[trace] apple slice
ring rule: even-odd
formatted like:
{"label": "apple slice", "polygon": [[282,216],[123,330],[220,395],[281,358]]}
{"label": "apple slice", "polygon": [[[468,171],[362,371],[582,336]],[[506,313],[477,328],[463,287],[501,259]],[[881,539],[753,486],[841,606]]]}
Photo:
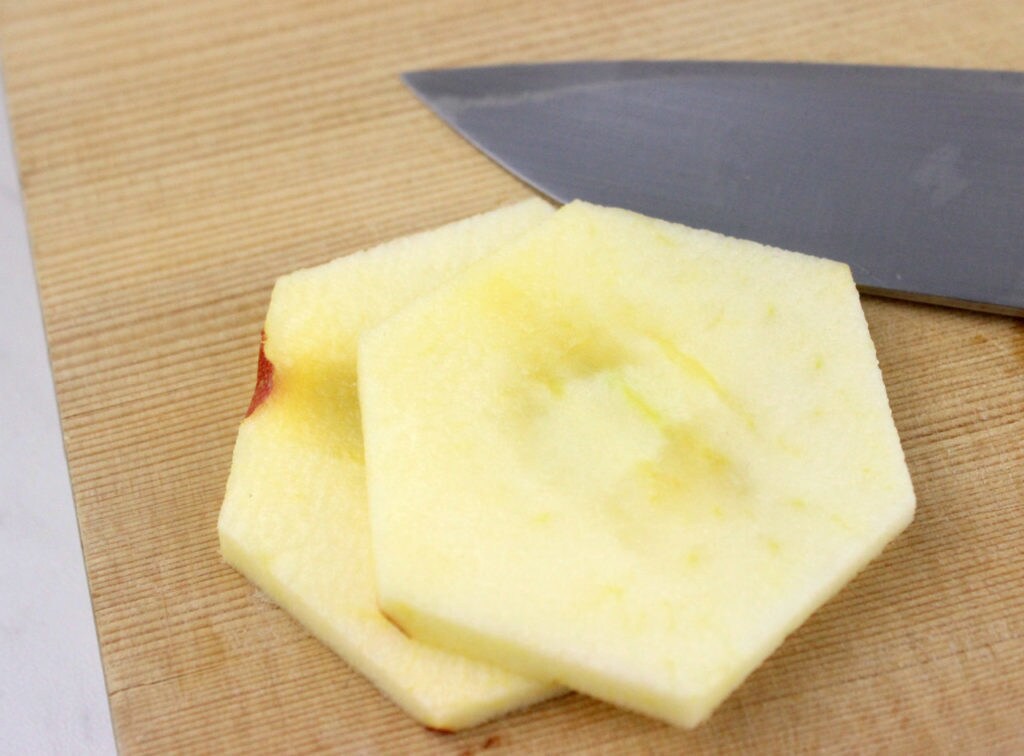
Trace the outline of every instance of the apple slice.
{"label": "apple slice", "polygon": [[553,211],[544,202],[533,200],[403,239],[279,279],[274,289],[266,322],[257,387],[249,413],[240,428],[218,527],[223,557],[419,721],[434,728],[456,730],[552,695],[557,688],[411,641],[379,612],[373,584],[359,408],[355,383],[358,334],[475,260],[531,228]]}
{"label": "apple slice", "polygon": [[530,675],[550,677],[596,697],[690,728],[700,722],[809,615],[882,549],[913,518],[913,490],[856,290],[846,265],[583,203],[572,203],[534,230],[363,336],[359,374],[378,593],[382,606],[411,636]]}

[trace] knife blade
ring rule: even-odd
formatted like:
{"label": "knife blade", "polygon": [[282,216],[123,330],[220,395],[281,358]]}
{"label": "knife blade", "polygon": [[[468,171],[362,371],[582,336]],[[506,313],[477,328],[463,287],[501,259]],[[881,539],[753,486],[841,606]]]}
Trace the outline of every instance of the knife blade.
{"label": "knife blade", "polygon": [[618,61],[495,66],[409,72],[402,79],[427,106],[487,155],[548,196],[562,203],[578,198],[846,262],[862,291],[1006,314],[1024,315],[1024,74],[1015,72],[823,64],[665,61]]}
{"label": "knife blade", "polygon": [[0,753],[69,753],[100,756],[117,753],[105,680],[56,397],[12,141],[3,77],[0,71],[0,323],[0,392],[5,399],[0,405],[0,669]]}

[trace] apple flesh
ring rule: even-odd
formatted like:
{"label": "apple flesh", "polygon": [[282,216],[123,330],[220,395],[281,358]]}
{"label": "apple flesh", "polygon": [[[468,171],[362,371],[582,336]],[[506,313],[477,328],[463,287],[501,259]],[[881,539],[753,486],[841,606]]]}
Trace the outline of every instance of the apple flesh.
{"label": "apple flesh", "polygon": [[577,201],[362,337],[358,366],[378,595],[383,609],[415,638],[534,677],[551,677],[576,690],[687,728],[698,724],[812,612],[830,597],[909,523],[915,507],[913,490],[854,283],[845,265]]}
{"label": "apple flesh", "polygon": [[536,681],[411,640],[379,613],[373,582],[360,417],[356,386],[356,357],[359,334],[472,263],[532,228],[552,211],[544,202],[533,200],[384,245],[278,279],[273,291],[261,347],[257,384],[247,416],[240,426],[218,527],[223,558],[420,722],[437,729],[458,730],[557,693],[554,685]]}

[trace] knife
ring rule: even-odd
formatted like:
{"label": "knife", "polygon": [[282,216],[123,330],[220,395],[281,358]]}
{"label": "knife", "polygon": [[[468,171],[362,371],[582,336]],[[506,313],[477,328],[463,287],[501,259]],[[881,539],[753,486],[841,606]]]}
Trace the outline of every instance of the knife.
{"label": "knife", "polygon": [[516,175],[560,203],[579,198],[848,263],[862,292],[1024,316],[1024,74],[1015,72],[793,63],[622,61],[497,66],[411,72],[402,77],[420,99],[465,138]]}
{"label": "knife", "polygon": [[33,753],[116,754],[116,745],[64,445],[14,153],[2,79],[0,75],[0,324],[0,456],[0,753]]}

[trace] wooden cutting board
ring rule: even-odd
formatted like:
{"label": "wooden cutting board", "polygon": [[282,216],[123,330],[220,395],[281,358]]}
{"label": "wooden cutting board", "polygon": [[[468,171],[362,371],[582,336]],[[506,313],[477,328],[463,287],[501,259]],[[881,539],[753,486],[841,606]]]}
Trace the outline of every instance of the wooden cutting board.
{"label": "wooden cutting board", "polygon": [[617,751],[1021,751],[1024,745],[1024,331],[1021,320],[866,298],[864,302],[919,498],[917,520],[876,562],[806,624],[701,728],[687,733],[576,695],[554,701],[459,735],[437,735],[416,725],[220,561],[214,528],[237,424],[249,401],[260,329],[272,282],[279,274],[528,196],[531,192],[448,130],[405,91],[396,76],[403,69],[476,63],[604,57],[783,59],[1024,69],[1024,11],[1019,0],[924,2],[780,0],[776,2],[449,2],[397,3],[257,0],[7,0],[0,5],[0,45],[82,535],[118,741],[123,752],[328,750],[340,752]]}

